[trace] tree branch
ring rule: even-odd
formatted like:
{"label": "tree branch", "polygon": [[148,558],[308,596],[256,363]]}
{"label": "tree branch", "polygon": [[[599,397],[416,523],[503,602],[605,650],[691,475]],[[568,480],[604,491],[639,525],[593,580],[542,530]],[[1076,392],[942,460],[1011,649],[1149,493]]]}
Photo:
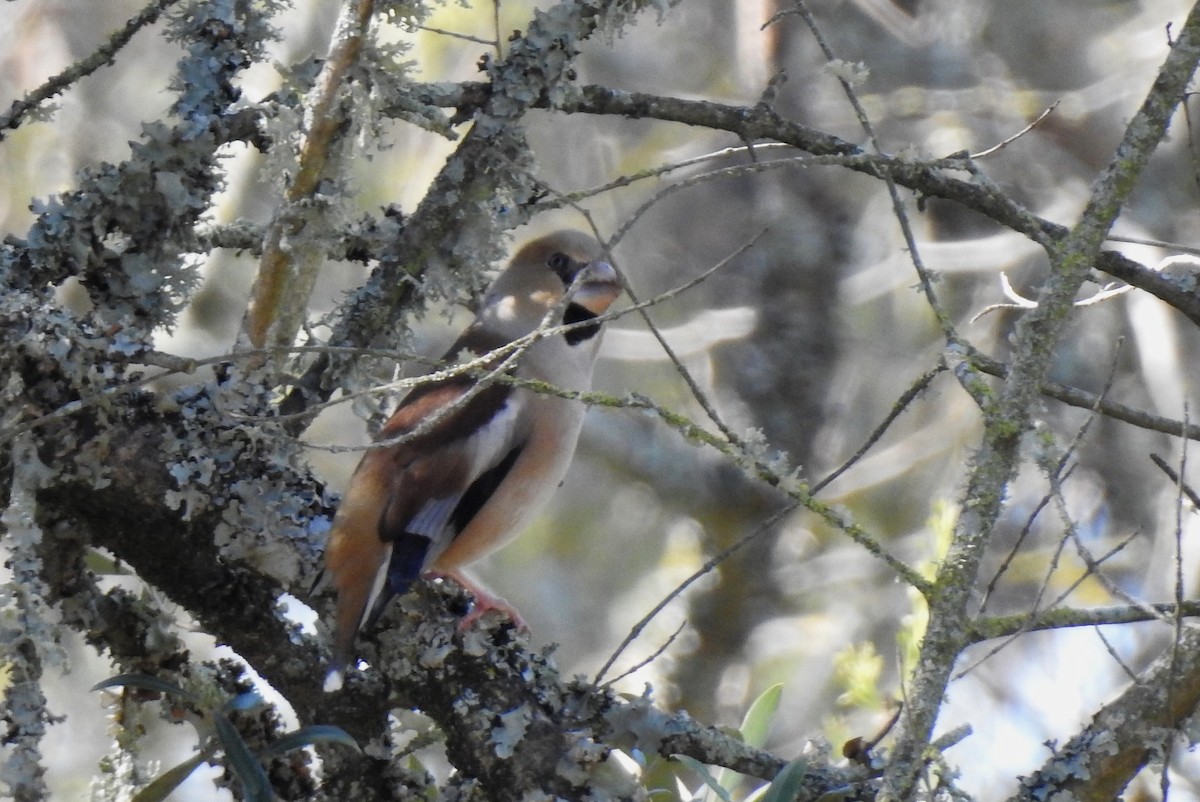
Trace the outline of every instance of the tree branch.
{"label": "tree branch", "polygon": [[[1044,245],[1067,237],[1068,228],[1037,216],[985,182],[964,181],[951,175],[959,171],[978,172],[970,160],[955,157],[931,162],[912,161],[885,154],[867,154],[852,143],[781,117],[767,106],[750,107],[624,91],[589,84],[572,90],[554,103],[541,98],[536,106],[571,113],[624,116],[634,119],[651,119],[730,132],[745,141],[767,140],[787,144],[815,155],[841,156],[844,168],[879,178],[885,171],[898,184],[927,197],[949,200],[981,214]],[[1154,296],[1181,312],[1194,323],[1200,326],[1200,298],[1187,281],[1157,272],[1111,250],[1098,253],[1093,266]],[[434,84],[412,85],[415,102],[433,106],[458,108],[460,114],[469,114],[487,96],[485,84],[467,82],[459,85]],[[385,114],[400,115],[404,106],[383,109]]]}
{"label": "tree branch", "polygon": [[1091,197],[1076,226],[1050,250],[1051,271],[1038,297],[1038,306],[1021,318],[1016,329],[1013,359],[1009,373],[990,408],[985,410],[985,429],[982,445],[974,460],[954,537],[936,580],[937,591],[930,602],[930,618],[908,699],[900,719],[896,746],[884,776],[883,797],[891,801],[911,798],[924,764],[924,754],[957,657],[969,641],[968,604],[980,564],[1002,506],[1006,490],[1018,467],[1020,440],[1031,424],[1033,405],[1070,312],[1076,292],[1086,278],[1112,224],[1157,145],[1200,60],[1200,8],[1193,8],[1143,105],[1131,121],[1113,159],[1092,188]]}
{"label": "tree branch", "polygon": [[1031,802],[1050,799],[1062,794],[1075,799],[1116,799],[1141,768],[1155,756],[1156,750],[1148,745],[1162,742],[1162,731],[1179,729],[1200,704],[1200,629],[1185,628],[1177,648],[1170,646],[1115,700],[1096,713],[1089,724],[1074,736],[1031,776],[1021,778],[1019,791],[1009,798],[1009,802]]}
{"label": "tree branch", "polygon": [[155,23],[165,10],[179,0],[156,0],[130,19],[122,29],[113,34],[105,44],[47,81],[20,100],[13,102],[7,112],[0,116],[0,141],[6,139],[7,131],[17,129],[30,114],[39,106],[68,88],[72,84],[113,61],[115,56],[133,37],[141,29]]}
{"label": "tree branch", "polygon": [[243,324],[243,338],[256,348],[290,346],[307,315],[309,299],[325,257],[325,240],[329,229],[327,204],[318,197],[319,182],[331,179],[330,171],[342,142],[353,139],[346,108],[345,87],[363,49],[374,10],[374,0],[344,0],[332,44],[305,107],[306,134],[300,150],[296,173],[284,194],[282,205],[267,228],[259,269]]}
{"label": "tree branch", "polygon": [[[277,610],[277,600],[284,591],[306,598],[300,576],[285,583],[223,556],[213,542],[212,531],[231,511],[217,506],[188,520],[161,505],[173,484],[161,466],[169,461],[162,449],[174,425],[148,397],[126,406],[129,435],[114,438],[124,445],[107,453],[110,484],[100,490],[77,482],[45,487],[38,498],[47,532],[57,533],[45,549],[59,554],[59,564],[81,564],[60,555],[79,552],[84,543],[109,550],[185,610],[220,643],[227,643],[290,702],[302,724],[334,723],[365,743],[383,737],[388,711],[396,707],[419,707],[445,731],[450,757],[461,774],[477,779],[493,799],[518,800],[533,792],[576,798],[587,788],[607,788],[617,799],[637,796],[632,786],[603,767],[607,747],[619,746],[667,756],[678,753],[770,780],[784,763],[679,714],[663,714],[646,700],[622,701],[609,690],[563,681],[547,655],[534,654],[508,624],[495,623],[462,633],[452,610],[466,605],[461,591],[424,585],[389,612],[377,637],[364,644],[364,655],[373,668],[364,674],[351,674],[346,691],[326,695],[319,690],[322,658],[316,639],[300,634]],[[93,634],[123,660],[145,660],[144,646],[135,638],[111,637],[113,628],[128,626],[123,618],[107,618],[116,608],[92,622]],[[326,757],[335,784],[385,772],[380,760],[337,750]],[[808,800],[862,779],[864,775],[814,766],[806,785]],[[288,493],[318,499],[321,492],[302,474],[280,474]],[[63,603],[70,603],[78,573],[56,569],[50,577]],[[244,451],[230,475],[278,472],[251,453]],[[235,496],[236,485],[211,487],[214,498]],[[258,533],[234,531],[231,538],[253,538]],[[314,559],[298,550],[296,559]],[[84,541],[61,541],[81,534]]]}

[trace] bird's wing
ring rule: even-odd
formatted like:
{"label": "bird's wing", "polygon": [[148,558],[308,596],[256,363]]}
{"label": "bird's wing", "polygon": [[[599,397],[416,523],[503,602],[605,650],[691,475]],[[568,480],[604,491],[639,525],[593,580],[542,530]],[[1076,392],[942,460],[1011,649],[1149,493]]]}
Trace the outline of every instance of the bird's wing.
{"label": "bird's wing", "polygon": [[[400,438],[435,420],[422,434],[383,450],[377,467],[390,477],[388,495],[378,522],[378,537],[389,546],[390,553],[368,601],[364,626],[369,626],[381,614],[391,596],[404,592],[463,528],[492,495],[521,452],[527,433],[521,429],[523,397],[506,384],[493,383],[464,400],[477,383],[474,377],[459,376],[421,386],[408,395],[378,435],[381,441]],[[451,350],[452,354],[464,349],[486,353],[488,342],[475,342],[470,329]]]}
{"label": "bird's wing", "polygon": [[[512,386],[494,381],[466,399],[467,394],[477,389],[477,377],[461,375],[418,386],[404,399],[377,436],[381,442],[400,438],[426,425],[427,431],[390,449],[391,494],[379,523],[379,536],[386,541],[408,534],[421,535],[434,540],[442,537],[459,504],[478,478],[505,460],[526,434],[520,430],[522,398]],[[460,353],[479,356],[505,344],[503,339],[487,333],[481,326],[471,326],[461,334],[444,359],[451,364]]]}

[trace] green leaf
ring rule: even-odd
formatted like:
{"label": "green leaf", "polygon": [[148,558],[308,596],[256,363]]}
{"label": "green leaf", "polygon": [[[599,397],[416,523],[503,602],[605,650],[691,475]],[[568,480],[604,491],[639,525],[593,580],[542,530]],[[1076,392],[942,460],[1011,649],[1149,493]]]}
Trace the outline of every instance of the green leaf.
{"label": "green leaf", "polygon": [[844,689],[837,699],[839,706],[869,710],[880,709],[883,705],[882,695],[880,689],[880,680],[884,667],[884,661],[870,641],[860,643],[852,643],[837,653],[834,659],[834,672],[837,682]]}
{"label": "green leaf", "polygon": [[724,788],[720,784],[710,773],[706,765],[693,758],[686,755],[677,754],[672,757],[687,766],[700,775],[701,778],[713,793],[715,793],[722,802],[732,802],[729,792]]}
{"label": "green leaf", "polygon": [[751,705],[744,717],[740,729],[745,743],[756,748],[760,748],[765,744],[771,725],[780,703],[783,688],[783,684],[777,684],[768,688],[759,695]]}
{"label": "green leaf", "polygon": [[[744,717],[739,730],[745,743],[756,748],[761,748],[765,743],[781,700],[783,684],[776,684],[767,688],[752,702]],[[722,769],[718,776],[718,782],[729,796],[741,780],[741,775],[730,769]]]}
{"label": "green leaf", "polygon": [[161,774],[131,798],[131,802],[162,802],[200,766],[206,761],[209,756],[202,752]]}
{"label": "green leaf", "polygon": [[233,770],[242,783],[248,802],[272,802],[274,796],[264,768],[229,720],[224,715],[216,715],[214,719],[218,736],[222,744],[228,766]]}
{"label": "green leaf", "polygon": [[666,793],[672,797],[676,796],[676,776],[682,769],[678,763],[656,754],[650,754],[642,772],[641,781],[644,787],[652,793]]}
{"label": "green leaf", "polygon": [[796,799],[807,771],[807,760],[799,758],[785,765],[776,776],[763,796],[760,802],[791,802]]}
{"label": "green leaf", "polygon": [[174,684],[150,675],[140,674],[120,674],[102,681],[92,686],[90,690],[95,691],[120,686],[144,689],[179,697],[198,705],[202,704],[200,698],[194,694]]}
{"label": "green leaf", "polygon": [[331,725],[311,725],[289,732],[267,746],[262,753],[264,757],[278,755],[294,749],[317,743],[334,743],[348,746],[359,752],[360,748],[356,741],[342,728]]}

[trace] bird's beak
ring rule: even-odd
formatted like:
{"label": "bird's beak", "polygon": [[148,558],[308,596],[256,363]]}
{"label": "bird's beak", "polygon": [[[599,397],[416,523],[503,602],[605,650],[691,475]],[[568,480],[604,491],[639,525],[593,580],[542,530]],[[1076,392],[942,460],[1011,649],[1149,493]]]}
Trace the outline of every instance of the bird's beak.
{"label": "bird's beak", "polygon": [[586,265],[577,276],[573,284],[571,299],[572,303],[577,304],[596,316],[603,314],[622,291],[622,284],[616,271],[608,262],[597,260]]}

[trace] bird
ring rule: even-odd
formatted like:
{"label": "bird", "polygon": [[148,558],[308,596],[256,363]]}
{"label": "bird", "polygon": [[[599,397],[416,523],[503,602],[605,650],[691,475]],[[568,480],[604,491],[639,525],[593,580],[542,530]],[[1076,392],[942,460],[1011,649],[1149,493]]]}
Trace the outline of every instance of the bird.
{"label": "bird", "polygon": [[[325,569],[336,592],[332,655],[324,685],[326,692],[341,689],[359,631],[373,626],[392,597],[404,594],[421,576],[449,576],[475,595],[472,619],[489,609],[507,610],[520,625],[516,611],[463,575],[462,567],[507,543],[521,531],[558,488],[573,457],[586,409],[579,400],[537,391],[517,383],[482,379],[478,374],[450,371],[450,375],[417,385],[400,402],[358,464],[334,517],[325,554]],[[576,230],[560,230],[521,246],[485,294],[477,316],[452,345],[443,360],[448,364],[484,357],[492,370],[508,370],[515,379],[537,380],[567,391],[588,391],[602,334],[602,316],[621,293],[622,282],[595,238]],[[563,330],[525,340],[521,339],[546,326],[564,326]]]}

